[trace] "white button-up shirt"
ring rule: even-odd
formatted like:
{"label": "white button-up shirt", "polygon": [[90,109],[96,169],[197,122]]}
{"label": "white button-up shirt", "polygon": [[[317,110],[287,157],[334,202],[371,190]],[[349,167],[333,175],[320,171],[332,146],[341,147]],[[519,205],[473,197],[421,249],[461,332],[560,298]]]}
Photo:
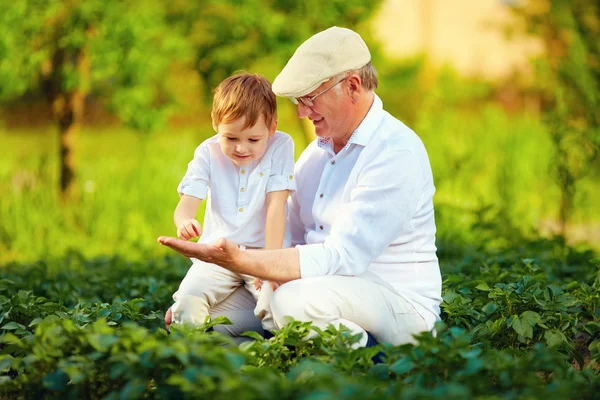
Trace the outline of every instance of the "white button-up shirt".
{"label": "white button-up shirt", "polygon": [[375,95],[374,103],[362,123],[353,133],[346,146],[336,155],[329,140],[318,139],[310,144],[297,161],[295,172],[298,188],[289,201],[289,218],[292,231],[292,242],[299,248],[301,274],[302,278],[329,275],[360,276],[387,286],[411,303],[423,317],[430,329],[439,317],[441,298],[441,276],[436,253],[434,212],[432,198],[435,191],[431,169],[424,145],[414,132],[383,109],[381,100]]}
{"label": "white button-up shirt", "polygon": [[[187,172],[178,187],[179,193],[207,200],[203,229],[199,242],[204,243],[212,243],[223,236],[239,245],[254,247],[265,247],[266,201],[266,193],[284,190],[295,191],[296,183],[294,176],[294,144],[292,138],[286,133],[277,131],[268,141],[266,152],[260,160],[256,160],[246,166],[238,166],[221,151],[218,134],[206,140],[196,149],[193,160],[189,163]],[[290,237],[288,227],[283,244],[285,248],[290,246]]]}

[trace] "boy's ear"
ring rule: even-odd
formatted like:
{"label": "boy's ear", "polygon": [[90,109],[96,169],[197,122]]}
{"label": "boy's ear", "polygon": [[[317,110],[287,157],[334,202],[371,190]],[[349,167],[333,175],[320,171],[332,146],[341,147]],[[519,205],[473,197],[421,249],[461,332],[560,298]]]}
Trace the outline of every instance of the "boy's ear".
{"label": "boy's ear", "polygon": [[276,131],[277,130],[278,120],[276,119],[274,119],[270,128],[269,129],[269,137],[272,137]]}
{"label": "boy's ear", "polygon": [[216,133],[218,133],[218,127],[213,121],[212,126],[213,128]]}

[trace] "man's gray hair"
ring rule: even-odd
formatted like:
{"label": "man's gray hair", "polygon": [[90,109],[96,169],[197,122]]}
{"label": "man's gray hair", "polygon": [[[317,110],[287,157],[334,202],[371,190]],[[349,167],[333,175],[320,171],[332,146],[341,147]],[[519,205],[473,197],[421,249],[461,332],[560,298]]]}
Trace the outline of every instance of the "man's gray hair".
{"label": "man's gray hair", "polygon": [[[363,88],[367,91],[374,91],[378,86],[378,76],[377,72],[371,62],[368,62],[367,64],[357,70],[345,72],[338,75],[334,77],[333,81],[338,81],[342,79],[352,73],[356,73],[360,76]],[[338,94],[342,92],[338,85],[334,89]]]}
{"label": "man's gray hair", "polygon": [[370,61],[368,63],[359,69],[357,71],[361,79],[363,88],[364,88],[368,91],[374,91],[378,86],[378,76],[377,72]]}

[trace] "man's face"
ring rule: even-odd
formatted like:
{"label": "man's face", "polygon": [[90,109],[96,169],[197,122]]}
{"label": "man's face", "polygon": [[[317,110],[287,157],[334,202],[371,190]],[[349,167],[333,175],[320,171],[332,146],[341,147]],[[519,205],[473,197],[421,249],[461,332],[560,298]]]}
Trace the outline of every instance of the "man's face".
{"label": "man's face", "polygon": [[219,142],[222,152],[238,166],[245,166],[256,160],[260,159],[266,151],[268,139],[274,134],[277,125],[277,121],[274,122],[272,127],[266,127],[263,116],[260,116],[255,125],[244,129],[245,121],[245,117],[240,118],[226,123],[221,123],[217,126],[213,126],[219,135]]}
{"label": "man's face", "polygon": [[[319,137],[336,139],[345,137],[352,123],[352,118],[349,118],[351,111],[351,101],[349,97],[344,95],[347,82],[344,80],[338,85],[314,99],[312,107],[308,107],[300,101],[298,104],[298,109],[297,113],[299,118],[307,117],[314,123],[316,134]],[[315,90],[304,97],[309,98],[336,83],[331,79],[321,85]]]}

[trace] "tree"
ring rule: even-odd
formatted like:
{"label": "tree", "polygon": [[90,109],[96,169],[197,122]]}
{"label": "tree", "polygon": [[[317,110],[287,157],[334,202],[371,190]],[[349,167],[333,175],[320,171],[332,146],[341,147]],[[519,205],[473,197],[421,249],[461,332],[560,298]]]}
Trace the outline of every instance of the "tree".
{"label": "tree", "polygon": [[573,206],[577,183],[593,169],[599,152],[600,138],[600,3],[586,0],[533,0],[526,2],[518,2],[514,10],[524,24],[525,31],[542,39],[545,53],[535,61],[537,80],[545,118],[555,150],[553,172],[561,190],[559,218],[561,233],[565,233],[567,223]]}
{"label": "tree", "polygon": [[49,102],[60,136],[60,189],[65,200],[77,197],[75,181],[76,165],[74,145],[85,107],[86,98],[91,94],[103,100],[107,107],[124,122],[138,129],[149,130],[163,123],[169,110],[170,99],[162,79],[176,54],[185,54],[185,44],[175,30],[166,23],[163,2],[156,0],[13,0],[0,2],[0,100],[9,101],[28,93],[40,95]]}
{"label": "tree", "polygon": [[[250,68],[253,63],[261,62],[261,72],[267,76],[276,74],[285,64],[299,45],[315,33],[335,25],[358,30],[367,41],[370,35],[367,27],[361,25],[372,17],[382,0],[331,0],[327,1],[315,0],[298,1],[290,0],[204,0],[192,2],[181,0],[170,2],[169,10],[170,20],[186,34],[195,54],[195,66],[205,86],[205,99],[210,99],[210,92],[222,80],[237,70]],[[301,124],[303,129],[309,137],[308,126]]]}

